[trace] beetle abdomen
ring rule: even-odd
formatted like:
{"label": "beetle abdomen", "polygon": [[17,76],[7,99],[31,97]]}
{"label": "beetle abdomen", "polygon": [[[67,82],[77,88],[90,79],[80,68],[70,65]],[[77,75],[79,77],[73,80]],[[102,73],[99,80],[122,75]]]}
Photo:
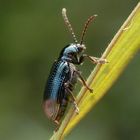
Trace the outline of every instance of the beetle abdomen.
{"label": "beetle abdomen", "polygon": [[59,110],[59,105],[60,107],[59,103],[58,105],[56,101],[51,99],[48,99],[44,101],[43,104],[43,108],[46,116],[50,119],[54,121],[55,120]]}

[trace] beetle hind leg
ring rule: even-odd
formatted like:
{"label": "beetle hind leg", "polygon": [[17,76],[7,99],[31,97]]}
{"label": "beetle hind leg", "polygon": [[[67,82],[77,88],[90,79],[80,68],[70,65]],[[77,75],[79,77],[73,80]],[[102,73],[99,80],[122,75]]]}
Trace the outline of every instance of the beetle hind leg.
{"label": "beetle hind leg", "polygon": [[76,102],[76,99],[73,94],[71,90],[69,89],[68,84],[69,83],[65,83],[65,88],[68,93],[70,96],[72,100],[72,102],[75,108],[75,111],[78,115],[79,113],[79,108]]}
{"label": "beetle hind leg", "polygon": [[68,100],[64,99],[63,99],[60,105],[60,107],[57,115],[54,121],[55,123],[59,125],[60,124],[60,120],[64,114],[68,103]]}
{"label": "beetle hind leg", "polygon": [[59,128],[61,123],[61,119],[64,114],[68,103],[68,99],[66,97],[65,100],[64,98],[60,104],[59,110],[57,115],[54,121],[54,123],[56,124],[55,133]]}

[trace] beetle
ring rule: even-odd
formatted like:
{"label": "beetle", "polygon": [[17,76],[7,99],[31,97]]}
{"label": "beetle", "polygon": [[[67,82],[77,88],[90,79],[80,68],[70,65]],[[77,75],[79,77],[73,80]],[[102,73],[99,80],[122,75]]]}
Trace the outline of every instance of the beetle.
{"label": "beetle", "polygon": [[77,82],[78,78],[80,80],[83,85],[84,86],[92,93],[93,91],[86,83],[79,70],[78,71],[75,65],[80,65],[84,62],[85,58],[87,58],[94,63],[98,63],[102,64],[107,62],[106,59],[94,57],[84,54],[84,50],[86,49],[85,45],[83,43],[84,37],[89,24],[89,23],[95,19],[96,15],[89,17],[85,24],[84,29],[83,29],[80,43],[79,44],[77,40],[72,27],[68,19],[65,8],[63,8],[62,11],[62,16],[66,25],[71,33],[74,40],[74,43],[72,43],[64,47],[60,53],[58,58],[53,64],[46,84],[43,99],[43,108],[45,113],[47,117],[53,121],[56,125],[59,125],[64,114],[67,106],[70,101],[74,104],[75,110],[78,114],[79,110],[78,105],[77,105],[75,96],[73,95],[73,91]]}

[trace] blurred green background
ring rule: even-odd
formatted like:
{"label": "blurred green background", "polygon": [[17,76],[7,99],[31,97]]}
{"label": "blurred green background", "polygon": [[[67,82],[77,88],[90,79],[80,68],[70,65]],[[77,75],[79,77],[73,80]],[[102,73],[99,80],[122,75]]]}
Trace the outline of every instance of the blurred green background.
{"label": "blurred green background", "polygon": [[[85,21],[91,14],[99,14],[96,20],[89,28],[86,37],[85,43],[87,47],[87,53],[99,57],[124,21],[128,16],[139,0],[83,0],[79,1],[69,0],[51,0],[53,1],[43,0],[38,1],[34,0],[14,0],[12,1],[0,0],[0,140],[49,140],[49,137],[53,134],[54,126],[44,115],[41,105],[45,82],[47,78],[52,63],[57,58],[60,51],[63,47],[72,41],[72,38],[64,24],[61,14],[61,10],[63,7],[67,8],[68,15],[76,33],[79,38]],[[74,140],[78,139],[83,140],[89,139],[90,140],[140,140],[140,92],[140,55],[138,53],[122,75],[109,92],[82,121],[65,140]],[[90,62],[86,62],[80,69],[82,70],[84,77],[87,77],[94,66]]]}

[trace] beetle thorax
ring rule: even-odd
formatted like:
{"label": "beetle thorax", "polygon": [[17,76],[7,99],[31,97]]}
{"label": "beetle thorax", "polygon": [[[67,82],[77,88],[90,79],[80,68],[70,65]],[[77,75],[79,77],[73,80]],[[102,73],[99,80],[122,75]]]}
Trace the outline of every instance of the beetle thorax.
{"label": "beetle thorax", "polygon": [[69,62],[74,63],[78,61],[79,57],[83,52],[86,48],[84,44],[72,44],[68,45],[64,48],[63,49],[60,54],[60,57],[58,58],[62,58],[61,59]]}

